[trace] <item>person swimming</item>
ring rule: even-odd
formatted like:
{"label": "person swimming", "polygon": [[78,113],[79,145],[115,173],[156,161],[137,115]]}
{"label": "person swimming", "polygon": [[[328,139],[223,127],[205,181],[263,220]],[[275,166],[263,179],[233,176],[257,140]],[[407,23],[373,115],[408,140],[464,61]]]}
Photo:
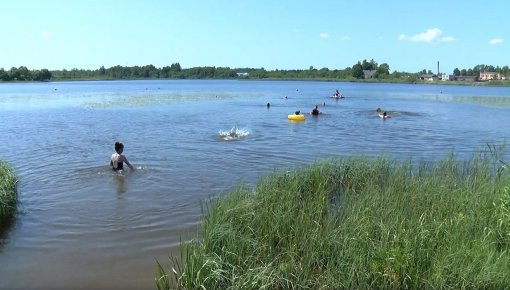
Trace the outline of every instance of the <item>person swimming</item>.
{"label": "person swimming", "polygon": [[331,97],[338,99],[344,98],[343,97],[343,93],[342,93],[338,90],[336,90],[333,94],[333,96]]}
{"label": "person swimming", "polygon": [[129,162],[126,157],[121,153],[123,153],[124,145],[120,142],[116,142],[115,145],[115,151],[116,152],[111,155],[110,166],[114,172],[115,171],[123,170],[123,165],[125,162],[127,166],[132,170],[134,170],[134,168]]}
{"label": "person swimming", "polygon": [[310,113],[312,115],[318,115],[322,113],[318,110],[318,106],[316,105],[312,110]]}
{"label": "person swimming", "polygon": [[391,118],[391,116],[386,114],[388,113],[386,112],[382,112],[384,113],[380,113],[379,116],[381,119],[386,119]]}

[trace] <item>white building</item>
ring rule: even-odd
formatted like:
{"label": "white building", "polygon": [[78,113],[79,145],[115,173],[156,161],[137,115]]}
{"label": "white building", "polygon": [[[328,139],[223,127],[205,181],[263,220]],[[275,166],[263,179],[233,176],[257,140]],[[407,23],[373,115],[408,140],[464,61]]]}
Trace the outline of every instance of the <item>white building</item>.
{"label": "white building", "polygon": [[442,74],[441,79],[443,81],[452,81],[456,78],[455,77],[454,75],[446,74]]}

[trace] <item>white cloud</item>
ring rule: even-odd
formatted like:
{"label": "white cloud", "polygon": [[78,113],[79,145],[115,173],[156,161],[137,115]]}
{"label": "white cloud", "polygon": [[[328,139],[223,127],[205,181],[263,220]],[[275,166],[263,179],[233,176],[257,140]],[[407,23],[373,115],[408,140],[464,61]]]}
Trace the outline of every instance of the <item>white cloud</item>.
{"label": "white cloud", "polygon": [[320,33],[319,37],[320,36],[322,38],[328,38],[331,36],[327,33]]}
{"label": "white cloud", "polygon": [[493,38],[495,39],[491,39],[489,42],[489,44],[494,45],[500,44],[504,42],[504,39],[500,38]]}
{"label": "white cloud", "polygon": [[53,35],[49,32],[45,31],[41,33],[41,37],[44,39],[50,39],[52,36]]}
{"label": "white cloud", "polygon": [[342,40],[348,40],[351,38],[347,35],[346,35],[342,37]]}
{"label": "white cloud", "polygon": [[415,35],[410,36],[403,34],[399,35],[398,39],[401,40],[407,40],[413,42],[425,42],[429,43],[436,42],[451,42],[455,40],[453,37],[447,36],[442,36],[442,31],[438,28],[430,28],[432,29],[427,29],[425,32],[419,33]]}

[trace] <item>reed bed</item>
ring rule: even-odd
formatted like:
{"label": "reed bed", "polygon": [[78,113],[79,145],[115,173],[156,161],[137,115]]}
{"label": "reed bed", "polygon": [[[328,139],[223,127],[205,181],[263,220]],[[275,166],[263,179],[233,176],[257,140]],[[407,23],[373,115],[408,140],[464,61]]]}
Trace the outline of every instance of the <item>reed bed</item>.
{"label": "reed bed", "polygon": [[12,168],[5,162],[0,160],[0,229],[2,229],[14,215],[16,207],[17,196],[16,189],[17,179]]}
{"label": "reed bed", "polygon": [[180,257],[170,257],[170,272],[158,263],[156,281],[159,289],[177,288],[182,289],[446,289],[510,289],[510,175],[507,169],[480,155],[472,157],[470,161],[458,161],[453,153],[440,162],[433,163],[358,157],[320,162],[289,172],[276,172],[261,178],[254,188],[240,186],[234,191],[216,198],[204,206],[204,216],[200,231],[200,238],[181,243]]}

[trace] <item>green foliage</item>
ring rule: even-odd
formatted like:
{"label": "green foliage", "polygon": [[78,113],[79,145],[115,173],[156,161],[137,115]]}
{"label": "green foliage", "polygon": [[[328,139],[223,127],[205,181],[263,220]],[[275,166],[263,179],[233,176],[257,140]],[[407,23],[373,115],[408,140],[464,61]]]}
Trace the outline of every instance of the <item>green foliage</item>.
{"label": "green foliage", "polygon": [[390,68],[388,64],[384,63],[379,66],[378,66],[376,70],[379,77],[384,77],[384,78],[389,76],[390,72]]}
{"label": "green foliage", "polygon": [[[102,66],[95,70],[87,70],[74,68],[70,70],[65,69],[50,71],[46,69],[38,70],[29,70],[23,66],[18,68],[14,67],[7,71],[0,67],[0,81],[17,81],[80,80],[105,80],[154,79],[281,79],[322,80],[355,81],[366,81],[364,71],[376,71],[367,81],[404,82],[416,82],[421,80],[409,77],[416,76],[416,74],[396,71],[390,74],[390,66],[386,63],[378,64],[373,58],[369,61],[365,60],[359,61],[351,67],[347,67],[343,69],[330,69],[326,67],[318,69],[311,66],[307,69],[282,70],[276,69],[271,71],[263,68],[235,68],[206,66],[202,67],[182,68],[179,63],[173,63],[169,66],[158,68],[152,65],[126,67],[117,65],[109,68]],[[473,68],[460,70],[456,68],[453,73],[458,76],[477,76],[482,71],[494,71],[503,76],[510,76],[510,70],[508,66],[496,67],[489,65],[478,65]],[[431,70],[424,69],[417,74],[432,74]],[[506,83],[494,83],[490,85],[505,85]]]}
{"label": "green foliage", "polygon": [[2,229],[9,219],[13,217],[16,208],[16,204],[17,198],[16,189],[17,179],[11,167],[6,163],[0,160],[0,229]]}
{"label": "green foliage", "polygon": [[363,68],[360,62],[356,63],[358,64],[353,65],[352,70],[352,76],[357,79],[361,79],[364,78]]}
{"label": "green foliage", "polygon": [[362,68],[362,70],[376,70],[378,68],[378,64],[372,58],[369,63],[366,59],[364,59],[361,64]]}
{"label": "green foliage", "polygon": [[453,154],[438,163],[403,161],[390,161],[384,158],[370,159],[360,157],[317,163],[308,168],[297,169],[291,172],[276,172],[261,179],[253,190],[242,187],[211,202],[205,210],[201,239],[182,244],[180,259],[172,258],[172,271],[167,274],[158,263],[157,288],[202,289],[506,289],[510,283],[510,207],[509,172],[481,155],[464,162],[458,161]]}
{"label": "green foliage", "polygon": [[52,77],[52,73],[48,69],[36,70],[29,71],[27,67],[22,66],[18,68],[13,67],[8,71],[6,71],[2,68],[0,68],[0,81],[49,81]]}

